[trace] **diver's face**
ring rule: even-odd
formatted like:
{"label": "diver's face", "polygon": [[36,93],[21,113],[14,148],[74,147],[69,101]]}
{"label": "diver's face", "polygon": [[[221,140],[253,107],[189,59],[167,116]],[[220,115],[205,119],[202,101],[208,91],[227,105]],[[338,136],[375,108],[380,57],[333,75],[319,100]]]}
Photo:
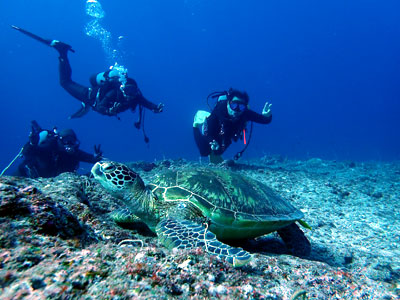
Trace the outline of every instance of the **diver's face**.
{"label": "diver's face", "polygon": [[79,141],[74,139],[64,138],[60,138],[60,145],[63,151],[64,151],[69,154],[73,154],[79,147]]}
{"label": "diver's face", "polygon": [[232,97],[234,98],[230,101],[228,101],[227,107],[229,115],[233,117],[239,117],[246,109],[247,111],[247,104],[241,99],[237,97]]}
{"label": "diver's face", "polygon": [[68,153],[68,154],[72,154],[76,152],[75,151],[78,149],[76,147],[68,145],[67,145],[65,146],[64,147],[64,151]]}

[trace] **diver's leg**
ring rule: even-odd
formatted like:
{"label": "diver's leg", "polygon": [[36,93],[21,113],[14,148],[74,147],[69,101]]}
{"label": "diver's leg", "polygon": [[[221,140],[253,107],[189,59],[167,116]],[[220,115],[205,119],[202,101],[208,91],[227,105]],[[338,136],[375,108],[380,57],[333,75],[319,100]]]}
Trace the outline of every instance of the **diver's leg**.
{"label": "diver's leg", "polygon": [[62,56],[60,52],[59,63],[59,67],[60,85],[72,96],[86,104],[91,105],[92,103],[89,96],[89,88],[81,85],[75,82],[71,78],[72,72],[67,55],[63,55]]}

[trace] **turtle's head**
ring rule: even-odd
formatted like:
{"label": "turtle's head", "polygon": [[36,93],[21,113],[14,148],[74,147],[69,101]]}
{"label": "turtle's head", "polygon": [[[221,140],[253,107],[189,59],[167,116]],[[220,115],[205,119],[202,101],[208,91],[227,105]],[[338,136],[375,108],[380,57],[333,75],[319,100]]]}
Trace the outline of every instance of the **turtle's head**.
{"label": "turtle's head", "polygon": [[98,162],[92,167],[91,172],[96,180],[108,191],[114,196],[118,198],[122,199],[126,197],[127,193],[142,193],[145,188],[144,182],[139,175],[123,164],[111,161],[102,161]]}

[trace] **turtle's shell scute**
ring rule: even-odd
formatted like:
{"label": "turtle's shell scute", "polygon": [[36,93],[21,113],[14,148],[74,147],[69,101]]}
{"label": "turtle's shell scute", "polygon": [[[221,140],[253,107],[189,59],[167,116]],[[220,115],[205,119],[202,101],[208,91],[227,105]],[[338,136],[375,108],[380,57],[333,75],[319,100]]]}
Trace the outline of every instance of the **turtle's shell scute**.
{"label": "turtle's shell scute", "polygon": [[237,222],[241,222],[244,226],[247,221],[251,222],[260,221],[289,221],[298,220],[303,217],[303,213],[297,209],[267,186],[246,176],[228,170],[213,168],[193,168],[180,171],[171,171],[169,170],[157,175],[153,182],[156,186],[168,187],[165,193],[160,196],[167,200],[178,199],[186,197],[190,194],[190,200],[203,210],[206,215],[212,214],[227,219],[231,219]]}

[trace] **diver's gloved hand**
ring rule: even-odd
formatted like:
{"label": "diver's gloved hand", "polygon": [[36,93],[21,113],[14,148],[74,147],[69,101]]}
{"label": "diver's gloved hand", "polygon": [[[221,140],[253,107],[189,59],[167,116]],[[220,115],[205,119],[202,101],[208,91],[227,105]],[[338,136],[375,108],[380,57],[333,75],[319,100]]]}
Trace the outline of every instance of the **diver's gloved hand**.
{"label": "diver's gloved hand", "polygon": [[271,110],[272,104],[271,104],[267,102],[266,102],[262,112],[262,115],[265,117],[270,117],[272,113]]}
{"label": "diver's gloved hand", "polygon": [[154,109],[153,110],[154,113],[161,113],[163,111],[164,105],[163,103],[159,103],[157,107]]}
{"label": "diver's gloved hand", "polygon": [[121,103],[117,102],[114,102],[113,106],[112,107],[108,109],[108,114],[111,115],[116,115],[119,111],[120,106],[121,108]]}
{"label": "diver's gloved hand", "polygon": [[101,144],[97,144],[99,145],[94,145],[94,156],[96,160],[100,161],[102,159],[103,155],[103,153],[101,149]]}
{"label": "diver's gloved hand", "polygon": [[32,120],[31,123],[31,131],[29,135],[29,141],[31,145],[37,145],[39,141],[39,134],[42,130],[39,124],[34,120]]}
{"label": "diver's gloved hand", "polygon": [[35,146],[38,145],[39,139],[39,134],[33,131],[31,131],[29,135],[29,142],[30,144]]}
{"label": "diver's gloved hand", "polygon": [[211,143],[210,141],[210,147],[212,151],[218,151],[220,147],[219,143],[215,140],[214,139]]}
{"label": "diver's gloved hand", "polygon": [[32,120],[31,123],[31,128],[32,132],[39,133],[41,130],[42,132],[42,129],[38,123],[36,122],[38,121]]}

